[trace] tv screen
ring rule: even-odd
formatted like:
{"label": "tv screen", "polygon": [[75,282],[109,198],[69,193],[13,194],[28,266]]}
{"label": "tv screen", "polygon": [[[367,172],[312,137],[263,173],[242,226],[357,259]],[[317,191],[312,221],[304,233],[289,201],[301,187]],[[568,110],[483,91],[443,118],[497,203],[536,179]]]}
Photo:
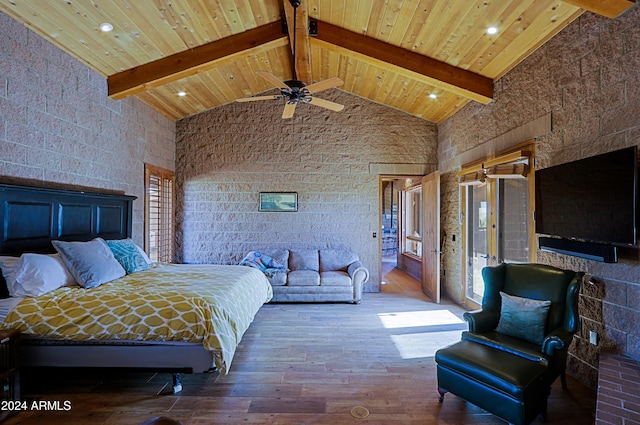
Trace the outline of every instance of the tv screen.
{"label": "tv screen", "polygon": [[632,147],[535,171],[536,200],[535,213],[537,233],[590,242],[604,243],[621,246],[638,246],[636,230],[638,222],[638,160],[637,147]]}

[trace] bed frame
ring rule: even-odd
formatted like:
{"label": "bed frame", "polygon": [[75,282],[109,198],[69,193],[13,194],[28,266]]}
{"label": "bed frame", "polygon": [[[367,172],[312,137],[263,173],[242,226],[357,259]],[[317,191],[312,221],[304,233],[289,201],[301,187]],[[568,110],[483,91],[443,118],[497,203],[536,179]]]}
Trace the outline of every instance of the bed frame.
{"label": "bed frame", "polygon": [[[0,255],[18,256],[26,252],[49,253],[55,252],[51,240],[87,241],[97,237],[108,239],[120,239],[131,237],[132,227],[132,206],[136,197],[119,194],[36,187],[0,183]],[[21,367],[131,368],[173,373],[174,392],[181,391],[179,373],[209,372],[213,364],[213,355],[198,344],[167,344],[123,345],[121,340],[117,345],[94,344],[49,345],[45,343],[29,344],[29,338],[23,338],[21,346]],[[8,293],[4,279],[0,272],[0,298],[8,297]]]}

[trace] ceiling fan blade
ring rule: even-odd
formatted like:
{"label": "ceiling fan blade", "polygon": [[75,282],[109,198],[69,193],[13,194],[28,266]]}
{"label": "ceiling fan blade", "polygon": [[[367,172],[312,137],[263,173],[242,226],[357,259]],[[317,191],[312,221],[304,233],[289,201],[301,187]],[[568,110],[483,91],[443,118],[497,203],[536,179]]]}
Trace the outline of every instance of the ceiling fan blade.
{"label": "ceiling fan blade", "polygon": [[345,106],[337,103],[322,99],[314,97],[309,100],[311,104],[337,112],[343,110]]}
{"label": "ceiling fan blade", "polygon": [[256,73],[276,87],[283,90],[290,90],[290,87],[288,86],[283,82],[272,74],[266,71],[263,71],[259,70],[254,72],[256,72]]}
{"label": "ceiling fan blade", "polygon": [[284,112],[283,110],[282,118],[285,119],[293,117],[297,104],[297,102],[287,102],[285,105]]}
{"label": "ceiling fan blade", "polygon": [[247,102],[265,100],[270,100],[282,98],[282,96],[278,95],[266,95],[262,96],[257,96],[253,97],[239,98],[234,101],[238,102]]}
{"label": "ceiling fan blade", "polygon": [[312,93],[316,93],[320,91],[339,86],[345,83],[338,77],[330,77],[330,78],[305,86],[305,89]]}

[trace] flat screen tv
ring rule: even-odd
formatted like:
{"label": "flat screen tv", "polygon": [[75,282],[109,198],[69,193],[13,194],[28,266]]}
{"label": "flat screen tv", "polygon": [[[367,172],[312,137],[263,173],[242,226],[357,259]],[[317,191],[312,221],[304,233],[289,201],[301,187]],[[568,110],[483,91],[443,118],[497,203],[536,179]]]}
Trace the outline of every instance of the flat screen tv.
{"label": "flat screen tv", "polygon": [[535,171],[535,213],[536,233],[580,241],[638,248],[639,244],[637,230],[639,220],[638,193],[639,180],[638,175],[638,147],[631,147]]}

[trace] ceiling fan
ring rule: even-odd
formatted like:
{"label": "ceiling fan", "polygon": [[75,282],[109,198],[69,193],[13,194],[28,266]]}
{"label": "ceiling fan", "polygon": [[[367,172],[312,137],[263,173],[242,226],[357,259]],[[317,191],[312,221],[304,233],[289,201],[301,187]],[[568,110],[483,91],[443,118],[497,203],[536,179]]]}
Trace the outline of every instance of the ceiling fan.
{"label": "ceiling fan", "polygon": [[334,111],[341,111],[345,106],[334,102],[314,97],[315,93],[342,85],[344,83],[339,77],[333,77],[308,85],[297,79],[296,70],[296,12],[297,8],[300,4],[301,0],[288,0],[294,9],[294,28],[293,32],[294,36],[293,40],[292,71],[293,78],[284,82],[269,72],[265,71],[256,71],[256,73],[279,89],[281,94],[259,96],[235,99],[238,102],[246,102],[277,99],[287,99],[282,116],[282,119],[291,118],[295,112],[296,106],[300,103],[307,103]]}

